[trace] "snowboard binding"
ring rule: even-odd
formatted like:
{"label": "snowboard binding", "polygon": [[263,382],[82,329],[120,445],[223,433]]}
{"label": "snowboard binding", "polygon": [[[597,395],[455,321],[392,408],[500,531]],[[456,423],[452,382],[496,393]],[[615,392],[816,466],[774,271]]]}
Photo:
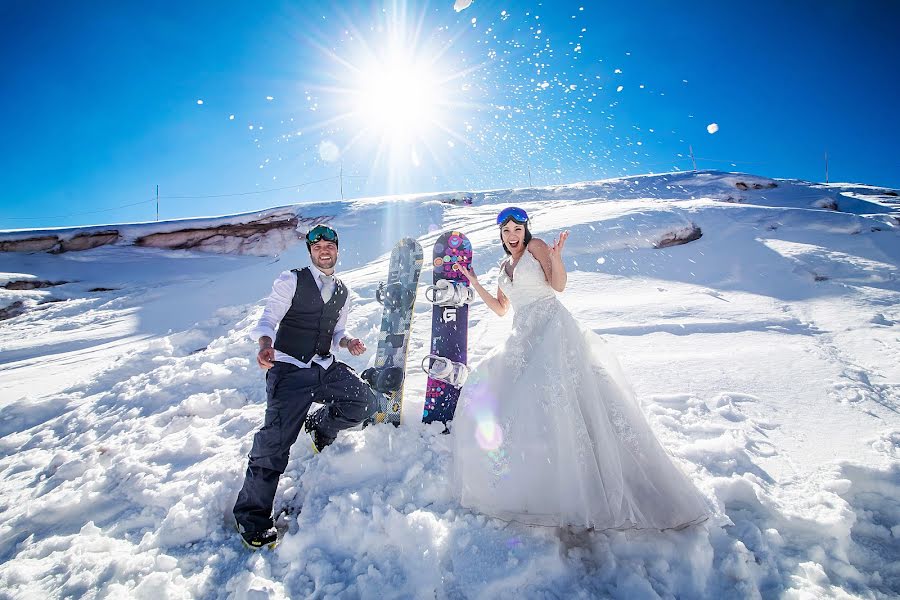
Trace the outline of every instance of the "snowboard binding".
{"label": "snowboard binding", "polygon": [[[430,378],[447,383],[454,387],[459,388],[465,383],[469,373],[469,368],[464,364],[455,362],[437,355],[429,354],[422,360],[422,369]],[[425,365],[428,360],[432,361],[429,367]]]}
{"label": "snowboard binding", "polygon": [[404,375],[404,370],[399,367],[388,367],[376,368],[372,367],[367,369],[362,372],[361,377],[366,382],[376,391],[382,393],[388,393],[396,391],[402,386]]}
{"label": "snowboard binding", "polygon": [[406,289],[400,283],[387,285],[382,281],[376,290],[375,297],[377,302],[388,308],[397,310],[410,309],[413,307],[415,300],[415,291]]}
{"label": "snowboard binding", "polygon": [[425,291],[425,299],[438,306],[454,306],[459,307],[470,303],[474,300],[475,290],[467,285],[446,279],[441,279],[434,285],[428,286]]}

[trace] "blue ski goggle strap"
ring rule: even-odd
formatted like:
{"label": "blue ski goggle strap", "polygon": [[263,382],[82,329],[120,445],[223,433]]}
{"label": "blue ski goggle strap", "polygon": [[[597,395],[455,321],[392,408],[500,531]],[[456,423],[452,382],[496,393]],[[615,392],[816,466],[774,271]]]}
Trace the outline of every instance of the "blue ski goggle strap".
{"label": "blue ski goggle strap", "polygon": [[497,217],[497,224],[502,226],[510,220],[512,220],[519,224],[526,224],[528,221],[528,216],[525,210],[517,207],[507,207],[500,212]]}
{"label": "blue ski goggle strap", "polygon": [[307,244],[310,245],[323,240],[331,242],[338,243],[338,234],[334,229],[326,225],[317,225],[307,232],[306,239]]}

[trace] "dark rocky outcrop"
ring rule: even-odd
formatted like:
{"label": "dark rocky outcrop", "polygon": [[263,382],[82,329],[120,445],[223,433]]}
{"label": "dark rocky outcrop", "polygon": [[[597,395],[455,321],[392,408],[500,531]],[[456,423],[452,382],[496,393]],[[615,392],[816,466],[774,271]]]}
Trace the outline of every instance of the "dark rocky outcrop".
{"label": "dark rocky outcrop", "polygon": [[23,301],[17,301],[4,308],[0,308],[0,320],[6,320],[20,315],[27,311]]}
{"label": "dark rocky outcrop", "polygon": [[734,184],[736,188],[742,191],[746,191],[751,189],[755,190],[768,189],[772,189],[778,187],[776,182],[770,182],[765,184],[757,183],[753,183],[749,184],[742,181],[739,181]]}
{"label": "dark rocky outcrop", "polygon": [[114,230],[100,232],[79,234],[69,239],[60,240],[59,247],[51,252],[59,253],[71,251],[79,251],[86,250],[117,242],[120,237],[119,231]]}
{"label": "dark rocky outcrop", "polygon": [[0,252],[40,252],[61,253],[71,251],[85,250],[117,242],[120,236],[117,230],[108,230],[99,232],[77,234],[70,238],[63,238],[53,235],[30,238],[19,240],[0,241]]}
{"label": "dark rocky outcrop", "polygon": [[[56,254],[74,251],[82,251],[113,244],[119,244],[179,250],[189,249],[216,253],[275,254],[301,240],[300,228],[330,221],[332,216],[321,216],[306,218],[296,214],[293,210],[280,209],[274,212],[258,213],[242,215],[246,222],[224,222],[221,218],[187,220],[183,223],[171,222],[164,224],[142,224],[128,228],[109,227],[92,231],[62,231],[50,233],[36,233],[33,237],[21,239],[4,239],[0,234],[0,252],[47,252]],[[181,229],[159,231],[181,225]],[[139,235],[141,230],[156,232]]]}
{"label": "dark rocky outcrop", "polygon": [[839,211],[838,202],[833,198],[823,198],[816,201],[812,205],[813,207],[828,210],[835,211]]}
{"label": "dark rocky outcrop", "polygon": [[669,233],[655,243],[653,247],[659,249],[688,243],[696,240],[702,238],[702,232],[700,227],[692,223],[690,227],[686,227]]}
{"label": "dark rocky outcrop", "polygon": [[277,215],[249,223],[220,225],[216,227],[206,228],[190,228],[168,232],[151,234],[136,239],[134,243],[137,246],[175,249],[182,250],[186,249],[203,248],[210,245],[218,245],[224,242],[227,238],[242,239],[248,242],[254,242],[267,233],[273,230],[295,230],[299,223],[297,215]]}
{"label": "dark rocky outcrop", "polygon": [[68,283],[67,281],[61,281],[55,282],[39,280],[18,280],[9,282],[2,286],[4,289],[11,290],[29,290],[40,289],[62,285]]}
{"label": "dark rocky outcrop", "polygon": [[43,252],[50,251],[57,247],[59,243],[59,239],[55,236],[41,236],[22,240],[0,241],[0,251],[5,252]]}

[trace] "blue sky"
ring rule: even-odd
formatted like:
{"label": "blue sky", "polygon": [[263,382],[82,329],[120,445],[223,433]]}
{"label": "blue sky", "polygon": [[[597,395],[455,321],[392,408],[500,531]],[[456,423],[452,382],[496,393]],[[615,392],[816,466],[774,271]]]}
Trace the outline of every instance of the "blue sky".
{"label": "blue sky", "polygon": [[0,3],[0,108],[4,133],[0,138],[0,229],[155,220],[155,185],[160,185],[160,218],[225,214],[284,204],[340,198],[342,172],[344,196],[511,187],[540,185],[690,168],[689,143],[701,167],[822,181],[825,151],[830,152],[831,180],[900,187],[900,119],[894,110],[900,93],[900,45],[894,28],[900,17],[898,2],[715,2],[477,1],[458,14],[449,0],[437,2],[341,2],[191,3],[49,2],[7,1]]}

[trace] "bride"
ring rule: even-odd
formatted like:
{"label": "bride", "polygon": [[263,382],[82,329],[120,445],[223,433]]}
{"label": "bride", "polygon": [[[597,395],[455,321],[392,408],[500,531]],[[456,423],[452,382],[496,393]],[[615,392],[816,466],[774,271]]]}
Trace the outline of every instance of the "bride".
{"label": "bride", "polygon": [[503,317],[511,306],[515,311],[511,336],[476,367],[464,388],[454,416],[454,480],[464,506],[501,519],[546,526],[580,526],[597,529],[652,528],[679,528],[704,520],[708,513],[705,500],[657,442],[617,363],[598,336],[583,329],[555,296],[566,287],[567,277],[561,257],[569,232],[563,232],[551,246],[531,235],[526,211],[512,206],[500,212],[497,221],[506,257],[502,264],[496,298],[479,283],[475,273],[459,265],[460,270],[490,309]]}

